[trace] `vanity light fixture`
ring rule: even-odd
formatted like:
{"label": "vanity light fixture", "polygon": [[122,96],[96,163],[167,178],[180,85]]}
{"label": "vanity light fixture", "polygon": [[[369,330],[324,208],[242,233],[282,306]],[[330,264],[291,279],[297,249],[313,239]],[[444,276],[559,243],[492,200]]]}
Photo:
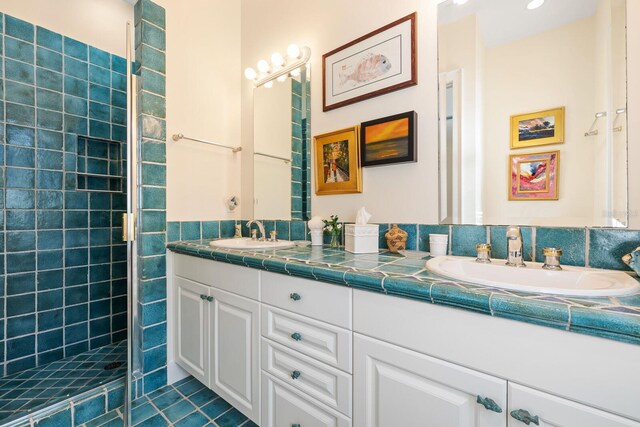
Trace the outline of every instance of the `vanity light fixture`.
{"label": "vanity light fixture", "polygon": [[544,4],[545,0],[531,0],[527,5],[527,9],[532,10],[536,9],[540,7]]}
{"label": "vanity light fixture", "polygon": [[250,67],[244,70],[244,74],[246,78],[253,81],[255,87],[264,86],[267,88],[273,87],[273,79],[283,83],[290,76],[296,76],[300,74],[301,68],[310,60],[311,52],[307,46],[301,48],[294,44],[290,44],[287,48],[287,56],[286,58],[281,54],[277,52],[271,56],[271,64],[265,60],[258,61],[257,66],[257,71]]}

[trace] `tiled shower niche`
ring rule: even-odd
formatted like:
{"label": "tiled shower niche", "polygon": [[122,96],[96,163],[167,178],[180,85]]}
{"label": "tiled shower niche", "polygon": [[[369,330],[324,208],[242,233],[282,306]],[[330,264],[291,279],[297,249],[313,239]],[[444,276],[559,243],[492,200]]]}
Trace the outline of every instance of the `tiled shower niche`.
{"label": "tiled shower niche", "polygon": [[77,189],[80,191],[93,191],[112,192],[119,193],[123,192],[123,175],[122,146],[120,142],[82,136],[78,136],[77,141]]}

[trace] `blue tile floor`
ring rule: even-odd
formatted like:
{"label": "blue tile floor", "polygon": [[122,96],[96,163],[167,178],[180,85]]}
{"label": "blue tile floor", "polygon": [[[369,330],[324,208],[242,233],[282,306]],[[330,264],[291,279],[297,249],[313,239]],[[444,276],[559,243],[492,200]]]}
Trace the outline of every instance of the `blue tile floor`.
{"label": "blue tile floor", "polygon": [[[188,377],[172,385],[168,385],[136,400],[132,405],[132,425],[143,427],[174,426],[179,427],[200,427],[204,426],[215,427],[258,427],[251,421],[214,392],[208,389],[202,384],[192,377]],[[82,425],[84,427],[119,427],[123,426],[122,408],[119,408]]]}
{"label": "blue tile floor", "polygon": [[[126,340],[45,365],[16,373],[0,379],[0,423],[4,423],[66,399],[92,389],[126,375],[126,365],[127,351]],[[106,370],[107,365],[115,362],[120,362],[121,366]]]}

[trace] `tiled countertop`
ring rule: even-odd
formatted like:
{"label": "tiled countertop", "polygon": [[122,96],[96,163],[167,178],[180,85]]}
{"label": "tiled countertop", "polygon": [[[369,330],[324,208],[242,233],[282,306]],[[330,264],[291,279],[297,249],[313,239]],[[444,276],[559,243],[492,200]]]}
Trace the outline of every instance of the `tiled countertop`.
{"label": "tiled countertop", "polygon": [[305,278],[419,300],[431,303],[455,307],[495,316],[636,344],[640,344],[640,294],[622,297],[579,298],[519,292],[455,281],[433,274],[425,269],[425,259],[412,259],[385,252],[377,254],[354,254],[325,247],[292,248],[283,250],[247,251],[215,249],[205,240],[168,243],[168,248],[173,252]]}

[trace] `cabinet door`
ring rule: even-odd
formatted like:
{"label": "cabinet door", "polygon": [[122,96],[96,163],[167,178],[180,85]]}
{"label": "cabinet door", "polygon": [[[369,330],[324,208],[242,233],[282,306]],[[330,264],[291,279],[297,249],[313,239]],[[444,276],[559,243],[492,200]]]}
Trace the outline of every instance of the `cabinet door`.
{"label": "cabinet door", "polygon": [[[473,426],[490,427],[502,427],[506,425],[506,402],[507,390],[506,381],[386,343],[359,335],[354,333],[354,425],[364,427],[427,426],[469,427]],[[483,399],[490,398],[497,406],[496,411],[489,410],[477,402],[478,396]]]}
{"label": "cabinet door", "polygon": [[541,427],[640,427],[640,423],[624,418],[584,405],[533,389],[509,382],[509,427],[524,427],[528,421],[531,426],[537,424]]}
{"label": "cabinet door", "polygon": [[211,329],[211,388],[227,400],[240,411],[257,423],[259,422],[259,310],[259,303],[252,300],[212,288],[210,293],[213,297]]}
{"label": "cabinet door", "polygon": [[[326,407],[314,400],[310,399],[300,392],[263,373],[262,383],[263,393],[263,404],[262,427],[269,427],[351,427],[351,421],[343,415]],[[401,425],[396,423],[395,427]]]}
{"label": "cabinet door", "polygon": [[206,298],[210,292],[208,287],[192,281],[175,276],[176,294],[175,314],[176,322],[176,331],[175,348],[176,362],[201,382],[208,385],[209,377],[209,356],[208,352],[209,338],[209,307],[211,303]]}

